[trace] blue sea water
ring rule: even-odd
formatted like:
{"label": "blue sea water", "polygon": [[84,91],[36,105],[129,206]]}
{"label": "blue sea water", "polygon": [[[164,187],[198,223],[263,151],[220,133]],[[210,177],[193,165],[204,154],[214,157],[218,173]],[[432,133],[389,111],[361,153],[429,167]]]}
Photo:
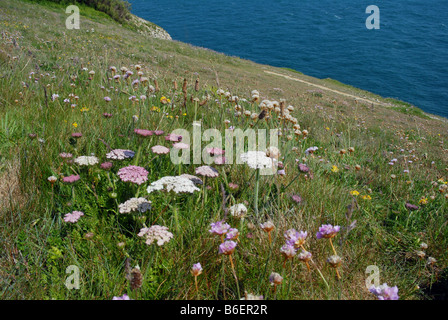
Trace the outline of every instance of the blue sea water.
{"label": "blue sea water", "polygon": [[[419,107],[427,112],[448,117],[448,0],[396,0],[392,1],[376,0],[347,0],[339,1],[319,0],[230,0],[226,1],[210,0],[130,0],[133,13],[163,27],[174,39],[264,64],[291,68],[317,78],[332,78],[347,84],[385,96],[400,99]],[[380,11],[380,29],[367,30],[366,20],[370,14],[365,11],[369,5],[376,5]]]}

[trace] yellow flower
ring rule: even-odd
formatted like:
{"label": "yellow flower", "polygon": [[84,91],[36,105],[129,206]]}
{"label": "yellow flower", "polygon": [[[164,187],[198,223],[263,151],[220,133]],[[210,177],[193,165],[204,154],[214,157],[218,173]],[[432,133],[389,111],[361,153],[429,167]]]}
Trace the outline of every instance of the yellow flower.
{"label": "yellow flower", "polygon": [[327,131],[331,129],[328,127],[325,128]]}
{"label": "yellow flower", "polygon": [[360,193],[358,191],[354,190],[349,193],[354,196],[358,196]]}
{"label": "yellow flower", "polygon": [[334,172],[338,172],[339,170],[337,166],[333,165],[331,171]]}
{"label": "yellow flower", "polygon": [[372,199],[370,195],[363,195],[361,198],[364,200],[371,200]]}
{"label": "yellow flower", "polygon": [[428,203],[428,199],[426,198],[422,198],[421,200],[420,198],[419,204],[423,204],[424,205]]}
{"label": "yellow flower", "polygon": [[89,111],[89,109],[85,107],[84,107],[80,109],[81,112],[85,112]]}
{"label": "yellow flower", "polygon": [[73,127],[76,127],[74,128],[78,127],[78,125],[75,121],[73,124],[72,122]]}

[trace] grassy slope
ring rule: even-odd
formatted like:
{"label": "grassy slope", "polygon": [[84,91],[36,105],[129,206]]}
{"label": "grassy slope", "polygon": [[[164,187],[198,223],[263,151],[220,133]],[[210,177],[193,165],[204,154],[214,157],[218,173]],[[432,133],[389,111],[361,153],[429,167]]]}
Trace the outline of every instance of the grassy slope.
{"label": "grassy slope", "polygon": [[[191,264],[201,261],[206,267],[200,278],[200,298],[238,298],[237,288],[226,261],[216,255],[217,240],[208,234],[209,224],[222,217],[218,183],[214,184],[205,206],[201,206],[201,196],[170,200],[152,195],[153,208],[149,223],[157,222],[175,229],[172,203],[178,202],[182,229],[167,249],[160,248],[157,257],[134,236],[140,226],[138,221],[124,220],[111,213],[114,202],[109,196],[106,173],[81,173],[94,184],[77,185],[78,203],[72,204],[70,189],[65,186],[57,187],[54,199],[46,177],[53,175],[73,173],[73,167],[59,164],[58,154],[63,151],[104,156],[106,148],[97,138],[103,139],[114,148],[137,149],[131,116],[141,111],[128,100],[130,94],[140,95],[148,92],[141,88],[132,93],[128,86],[107,81],[109,66],[142,65],[146,77],[158,80],[161,91],[148,101],[137,126],[147,129],[191,128],[194,105],[189,103],[187,116],[178,108],[181,103],[179,91],[184,78],[188,80],[189,96],[212,95],[212,100],[198,111],[207,127],[222,127],[215,95],[218,86],[240,97],[250,98],[250,90],[258,89],[263,99],[284,99],[296,108],[293,114],[310,134],[307,139],[293,139],[282,146],[282,154],[286,154],[287,177],[264,180],[261,188],[262,210],[277,224],[272,256],[265,235],[257,228],[251,230],[246,224],[235,260],[238,267],[239,289],[273,298],[266,278],[272,270],[282,273],[286,284],[278,297],[294,299],[367,299],[373,297],[365,288],[365,267],[374,264],[381,268],[381,282],[399,286],[401,298],[420,298],[422,294],[415,285],[426,286],[446,268],[446,237],[447,199],[430,182],[446,178],[447,148],[446,122],[428,117],[417,110],[332,80],[320,80],[288,70],[258,64],[178,42],[143,38],[134,31],[120,26],[104,15],[90,9],[82,10],[81,30],[66,30],[64,9],[54,5],[45,7],[16,0],[7,0],[0,3],[0,44],[1,186],[1,255],[0,265],[2,298],[89,298],[108,299],[128,291],[124,274],[124,260],[129,256],[141,266],[146,280],[138,297],[150,299],[181,299],[194,297],[194,287],[189,271]],[[352,220],[357,220],[357,226],[337,248],[344,261],[341,272],[344,280],[336,282],[333,271],[324,264],[330,252],[327,242],[315,239],[315,233],[322,222],[347,226],[346,206],[351,203],[351,190],[371,196],[372,200],[358,200],[360,208],[353,212]],[[282,269],[280,250],[283,232],[292,227],[308,231],[311,236],[307,246],[330,286],[329,291],[317,272],[309,276],[298,260]],[[240,184],[241,192],[233,193],[235,201],[252,203],[251,173],[245,167],[226,168],[226,180]],[[275,184],[288,185],[296,175],[295,159],[304,157],[304,149],[315,145],[320,147],[318,154],[323,159],[307,157],[315,179],[305,180],[303,176],[293,182],[283,194],[277,194]],[[366,105],[332,92],[318,92],[308,85],[263,72],[273,71],[343,92],[384,102],[390,106]],[[83,265],[81,290],[69,291],[62,284],[66,276],[65,269],[70,264]],[[166,161],[150,166],[149,182],[176,172],[178,168]],[[428,254],[438,259],[436,268],[427,267],[414,254],[421,240],[429,244]],[[72,228],[65,225],[60,215],[76,209],[87,212],[88,219]],[[150,111],[151,105],[164,109],[158,100],[163,95],[171,97],[178,107],[167,109],[168,117]],[[80,97],[74,112],[61,101],[72,91]],[[406,202],[417,204],[422,196],[428,198],[428,204],[411,213],[404,207]],[[66,137],[76,130],[85,135],[74,149]],[[152,155],[145,145],[140,165],[152,163]],[[237,125],[246,123],[234,118],[230,103],[224,117]],[[287,196],[298,192],[304,200],[300,205],[293,204]],[[130,191],[118,187],[120,203],[131,197]],[[355,147],[355,154],[339,157],[338,150]],[[27,137],[32,131],[46,140],[43,145]],[[85,67],[96,72],[93,82],[80,70]],[[110,122],[105,122],[101,115],[105,111],[115,113]],[[175,79],[179,85],[178,98],[173,96],[172,83]],[[198,76],[200,80],[200,92],[195,92],[192,86]],[[92,242],[82,238],[87,231],[95,234]],[[399,158],[398,164],[391,168],[387,163],[391,158]],[[52,103],[50,97],[54,93],[61,95],[58,103]],[[194,166],[183,166],[183,171],[194,175]],[[35,83],[28,77],[32,71],[41,79]],[[124,93],[105,91],[111,86],[121,89]],[[114,102],[108,106],[103,99],[108,94]],[[259,111],[250,103],[241,103],[245,108]],[[337,165],[340,171],[332,174],[331,165]],[[125,250],[116,246],[118,242],[126,242]],[[293,146],[299,148],[296,155],[290,150]],[[245,237],[248,231],[253,234],[252,240]],[[362,170],[353,170],[358,163]]]}

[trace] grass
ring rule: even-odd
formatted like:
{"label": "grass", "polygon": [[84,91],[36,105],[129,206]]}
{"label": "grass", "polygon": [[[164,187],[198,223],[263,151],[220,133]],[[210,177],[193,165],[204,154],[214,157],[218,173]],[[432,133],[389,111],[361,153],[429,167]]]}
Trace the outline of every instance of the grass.
{"label": "grass", "polygon": [[[124,28],[101,13],[81,10],[81,30],[65,30],[65,8],[52,4],[40,5],[19,0],[7,0],[0,3],[0,165],[0,295],[2,299],[109,299],[126,294],[135,299],[239,299],[247,292],[273,299],[376,299],[366,288],[366,267],[374,265],[380,269],[380,282],[398,287],[401,300],[434,298],[431,287],[446,280],[447,214],[447,134],[445,121],[420,116],[419,112],[403,112],[401,103],[379,97],[379,101],[392,105],[371,107],[331,91],[310,91],[309,85],[266,74],[265,69],[324,85],[328,82],[283,69],[258,64],[179,42],[144,38],[131,28]],[[165,176],[177,176],[179,172],[194,175],[199,164],[174,164],[168,155],[155,155],[150,148],[156,145],[173,146],[163,137],[175,129],[185,129],[192,135],[195,113],[205,129],[219,129],[223,136],[225,127],[269,129],[284,128],[285,134],[280,137],[280,159],[285,167],[285,175],[260,176],[258,199],[259,218],[254,212],[255,173],[246,165],[211,165],[219,171],[219,177],[202,179],[205,183],[194,194],[147,193],[146,186]],[[296,257],[285,262],[280,250],[285,242],[284,233],[292,228],[309,232],[304,247],[314,255],[310,269]],[[282,101],[295,107],[289,114],[299,122],[300,130],[275,111],[258,122],[246,117],[244,111],[257,115],[261,112],[259,102],[253,102],[251,92],[254,88],[260,92],[260,100]],[[223,220],[240,233],[237,246],[232,255],[233,271],[229,256],[217,253],[222,238],[209,232],[210,224]],[[321,224],[340,225],[341,230],[332,241],[342,263],[338,270],[341,280],[326,261],[333,252],[329,240],[315,238]],[[162,246],[148,245],[137,235],[144,226],[165,225],[174,237]],[[141,185],[123,182],[118,175],[118,169],[137,164],[148,171],[147,181]],[[119,214],[119,205],[137,195],[151,201],[151,210],[143,213]],[[111,170],[100,169],[99,164],[85,167],[59,157],[61,152],[70,152],[74,158],[94,154],[100,162],[113,161]],[[73,265],[80,269],[80,288],[69,290],[64,284],[68,277],[66,268]],[[106,159],[111,149],[128,149],[137,153],[133,158],[121,161]],[[133,73],[128,80],[115,82],[110,66],[129,68]],[[244,220],[231,216],[226,209],[239,202],[249,208]],[[125,275],[138,264],[142,278],[141,286],[136,287]],[[141,138],[134,133],[135,128],[165,131],[164,135]],[[64,222],[64,216],[73,211],[81,211],[85,214],[75,223]],[[268,280],[272,272],[280,273],[284,282],[275,289]],[[259,225],[269,220],[273,222],[272,243]],[[198,291],[190,268],[199,261],[204,271],[197,278]],[[353,88],[331,81],[332,88],[353,94]],[[72,184],[62,183],[62,177],[78,174],[81,179]],[[422,241],[428,244],[424,260],[417,256]],[[238,106],[217,89],[239,97]],[[307,164],[311,172],[300,173],[296,162]],[[148,81],[132,85],[141,70]],[[319,147],[313,154],[304,152],[313,145]],[[411,212],[406,203],[417,205],[419,209]],[[300,195],[301,203],[293,201],[290,195]],[[58,178],[53,187],[47,178],[51,176]],[[427,257],[435,257],[436,264],[427,264]],[[76,132],[83,133],[79,140],[70,136]],[[186,82],[186,105],[183,90],[184,78]]]}

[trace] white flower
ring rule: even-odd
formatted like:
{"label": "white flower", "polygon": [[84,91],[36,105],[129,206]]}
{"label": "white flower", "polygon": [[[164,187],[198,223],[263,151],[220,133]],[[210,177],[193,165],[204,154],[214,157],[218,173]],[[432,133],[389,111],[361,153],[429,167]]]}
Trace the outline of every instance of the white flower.
{"label": "white flower", "polygon": [[176,193],[192,193],[195,191],[200,191],[190,179],[184,176],[166,176],[150,184],[147,189],[147,192],[150,193],[157,190],[166,190],[167,192],[172,191]]}
{"label": "white flower", "polygon": [[154,225],[148,228],[142,228],[138,234],[139,237],[145,237],[146,239],[146,244],[150,245],[155,241],[157,241],[157,244],[160,246],[167,242],[172,238],[173,238],[173,233],[169,232],[167,227],[156,225]]}
{"label": "white flower", "polygon": [[261,151],[249,151],[249,152],[241,154],[240,157],[241,161],[245,163],[251,168],[255,169],[259,169],[272,168],[273,163],[271,158],[267,157],[265,152]]}
{"label": "white flower", "polygon": [[94,165],[98,163],[98,158],[94,156],[81,156],[77,158],[73,161],[79,165],[84,166]]}
{"label": "white flower", "polygon": [[130,213],[134,211],[145,212],[151,209],[151,201],[148,200],[142,197],[138,198],[132,198],[123,203],[119,205],[119,212],[122,213]]}
{"label": "white flower", "polygon": [[243,204],[237,204],[230,207],[229,210],[232,216],[239,218],[243,217],[247,212],[247,207]]}
{"label": "white flower", "polygon": [[119,149],[115,149],[105,155],[107,159],[119,160],[123,160],[129,158],[133,158],[135,154],[136,153],[130,150]]}

